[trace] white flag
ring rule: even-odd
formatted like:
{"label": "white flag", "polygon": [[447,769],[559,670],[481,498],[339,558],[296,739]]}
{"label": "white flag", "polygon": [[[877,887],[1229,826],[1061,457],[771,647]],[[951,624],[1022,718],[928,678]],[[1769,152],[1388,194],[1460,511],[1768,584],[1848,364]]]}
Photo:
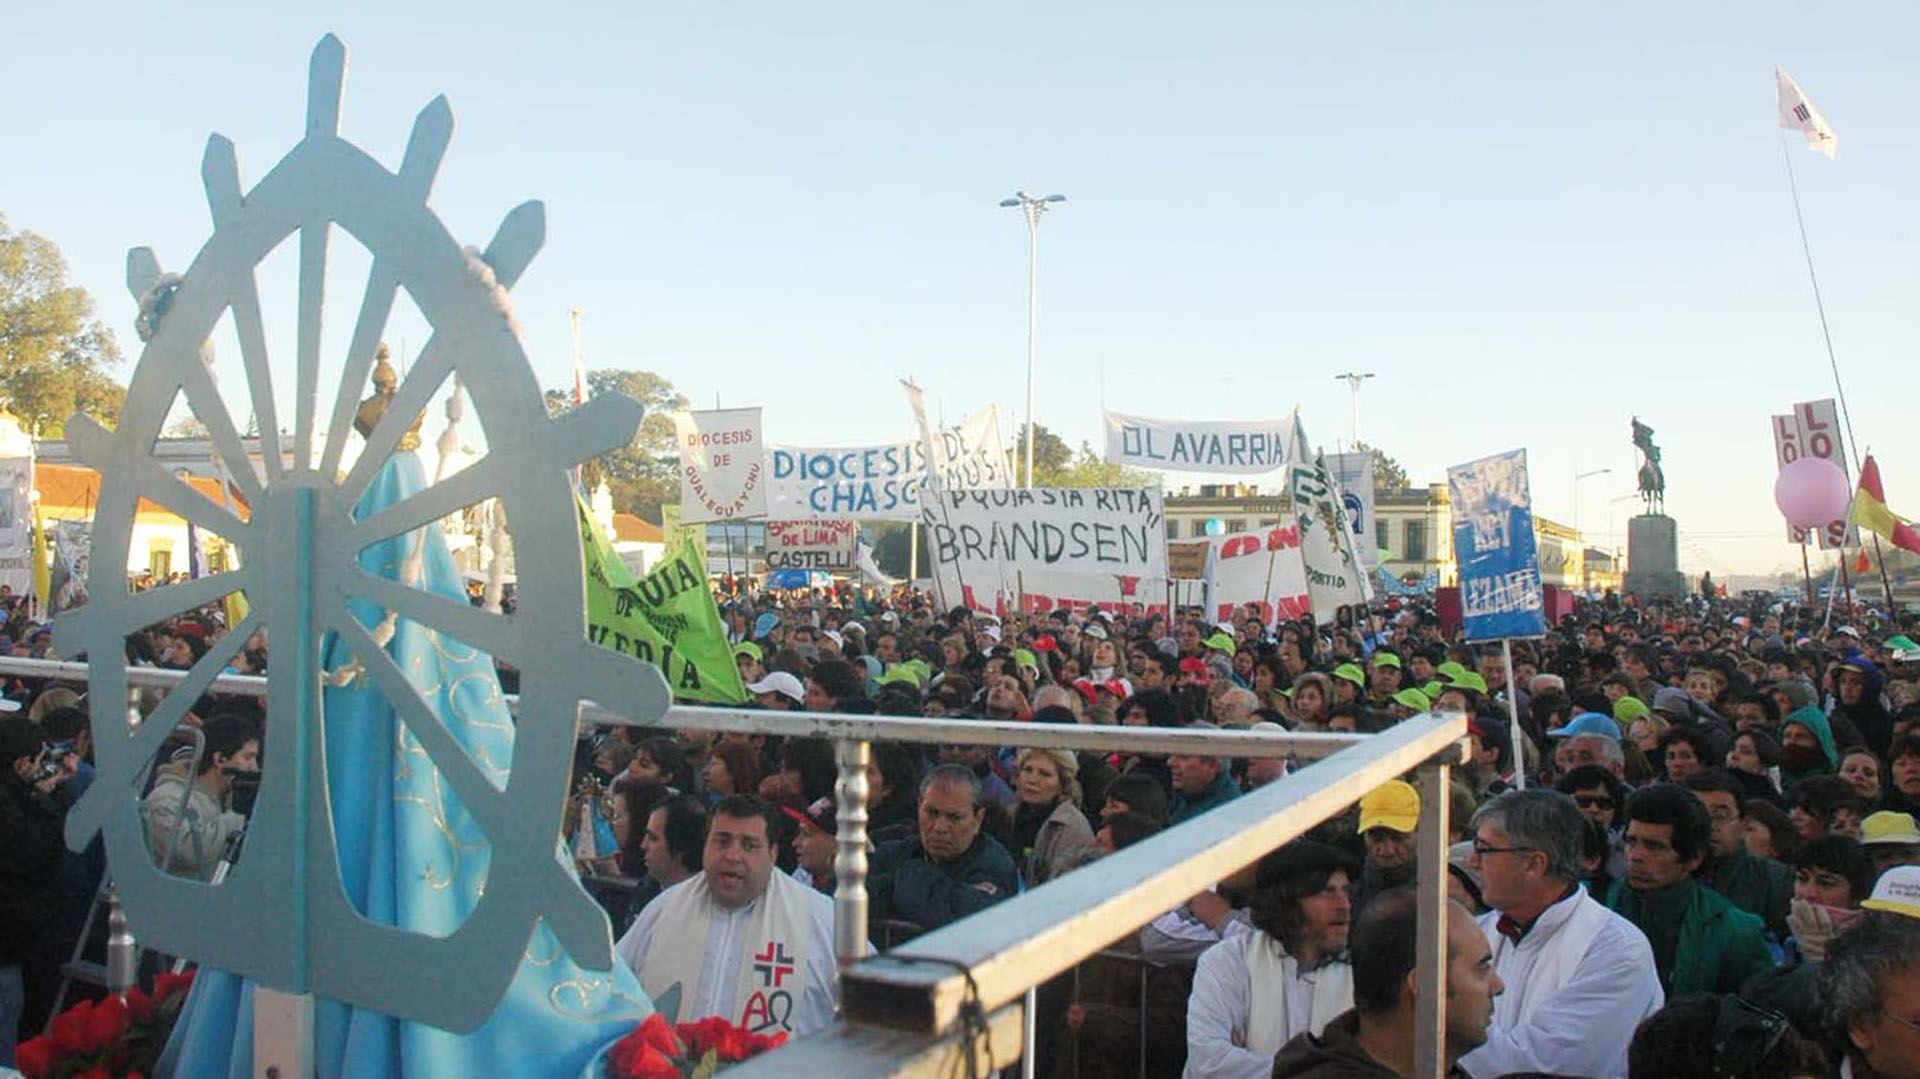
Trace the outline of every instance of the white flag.
{"label": "white flag", "polygon": [[1837,148],[1837,136],[1811,100],[1783,69],[1777,68],[1779,123],[1781,127],[1800,131],[1805,137],[1810,148],[1823,152],[1830,159],[1834,158]]}

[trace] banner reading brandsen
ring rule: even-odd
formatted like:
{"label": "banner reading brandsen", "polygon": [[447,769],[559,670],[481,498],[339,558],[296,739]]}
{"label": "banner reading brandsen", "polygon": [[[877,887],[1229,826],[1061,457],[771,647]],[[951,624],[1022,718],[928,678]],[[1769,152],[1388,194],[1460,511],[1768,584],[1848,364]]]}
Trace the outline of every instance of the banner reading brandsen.
{"label": "banner reading brandsen", "polygon": [[707,584],[701,553],[690,542],[670,550],[660,564],[637,580],[614,551],[583,502],[576,498],[581,530],[586,577],[587,633],[593,643],[658,666],[675,698],[719,704],[743,704],[747,699],[713,595]]}
{"label": "banner reading brandsen", "polygon": [[851,520],[769,520],[765,524],[767,566],[770,570],[793,569],[839,571],[849,571],[855,568],[855,550],[858,538],[858,524]]}
{"label": "banner reading brandsen", "polygon": [[925,493],[922,521],[936,571],[958,574],[958,586],[999,579],[1025,570],[1046,569],[1098,575],[1165,579],[1167,566],[1161,493],[1158,488],[1038,488],[1013,490],[951,489]]}
{"label": "banner reading brandsen", "polygon": [[1126,466],[1197,473],[1248,475],[1268,473],[1284,467],[1291,457],[1292,417],[1252,421],[1181,421],[1147,418],[1108,411],[1104,413],[1107,436],[1106,460]]}
{"label": "banner reading brandsen", "polygon": [[766,517],[766,467],[760,408],[676,412],[674,418],[682,479],[682,519],[685,524],[741,520]]}
{"label": "banner reading brandsen", "polygon": [[1525,451],[1520,449],[1448,468],[1448,481],[1453,514],[1454,547],[1459,571],[1459,591],[1467,641],[1542,637],[1547,629]]}

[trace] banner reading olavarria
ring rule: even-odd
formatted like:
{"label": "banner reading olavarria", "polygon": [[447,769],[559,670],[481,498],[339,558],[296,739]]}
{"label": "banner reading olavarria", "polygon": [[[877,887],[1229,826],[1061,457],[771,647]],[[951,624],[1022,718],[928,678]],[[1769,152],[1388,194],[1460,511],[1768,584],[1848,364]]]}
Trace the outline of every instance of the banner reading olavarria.
{"label": "banner reading olavarria", "polygon": [[581,525],[586,576],[588,636],[593,643],[659,666],[675,698],[717,704],[745,703],[747,695],[731,653],[724,626],[705,576],[702,554],[690,542],[682,544],[646,575],[636,579],[606,540],[585,504],[575,497]]}

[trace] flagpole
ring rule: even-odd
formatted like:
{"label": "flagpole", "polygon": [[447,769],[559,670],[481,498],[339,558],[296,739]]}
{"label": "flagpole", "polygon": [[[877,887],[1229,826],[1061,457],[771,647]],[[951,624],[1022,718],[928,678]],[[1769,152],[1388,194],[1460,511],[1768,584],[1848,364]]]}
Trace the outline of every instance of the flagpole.
{"label": "flagpole", "polygon": [[1781,145],[1796,221],[1825,345],[1838,398],[1849,449],[1857,466],[1860,461],[1857,444],[1851,425],[1850,413],[1831,337],[1828,320],[1812,257],[1801,205],[1797,191],[1797,182],[1791,162],[1791,152],[1782,126],[1779,130]]}

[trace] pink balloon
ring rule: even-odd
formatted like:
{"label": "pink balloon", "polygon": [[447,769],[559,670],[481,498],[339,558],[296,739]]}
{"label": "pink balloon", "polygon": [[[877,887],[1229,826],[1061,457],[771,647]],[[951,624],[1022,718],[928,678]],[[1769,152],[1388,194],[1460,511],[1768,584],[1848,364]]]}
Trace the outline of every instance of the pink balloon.
{"label": "pink balloon", "polygon": [[1780,469],[1773,492],[1776,504],[1789,524],[1797,528],[1816,528],[1845,517],[1848,513],[1852,491],[1845,474],[1838,465],[1824,458],[1804,456]]}

